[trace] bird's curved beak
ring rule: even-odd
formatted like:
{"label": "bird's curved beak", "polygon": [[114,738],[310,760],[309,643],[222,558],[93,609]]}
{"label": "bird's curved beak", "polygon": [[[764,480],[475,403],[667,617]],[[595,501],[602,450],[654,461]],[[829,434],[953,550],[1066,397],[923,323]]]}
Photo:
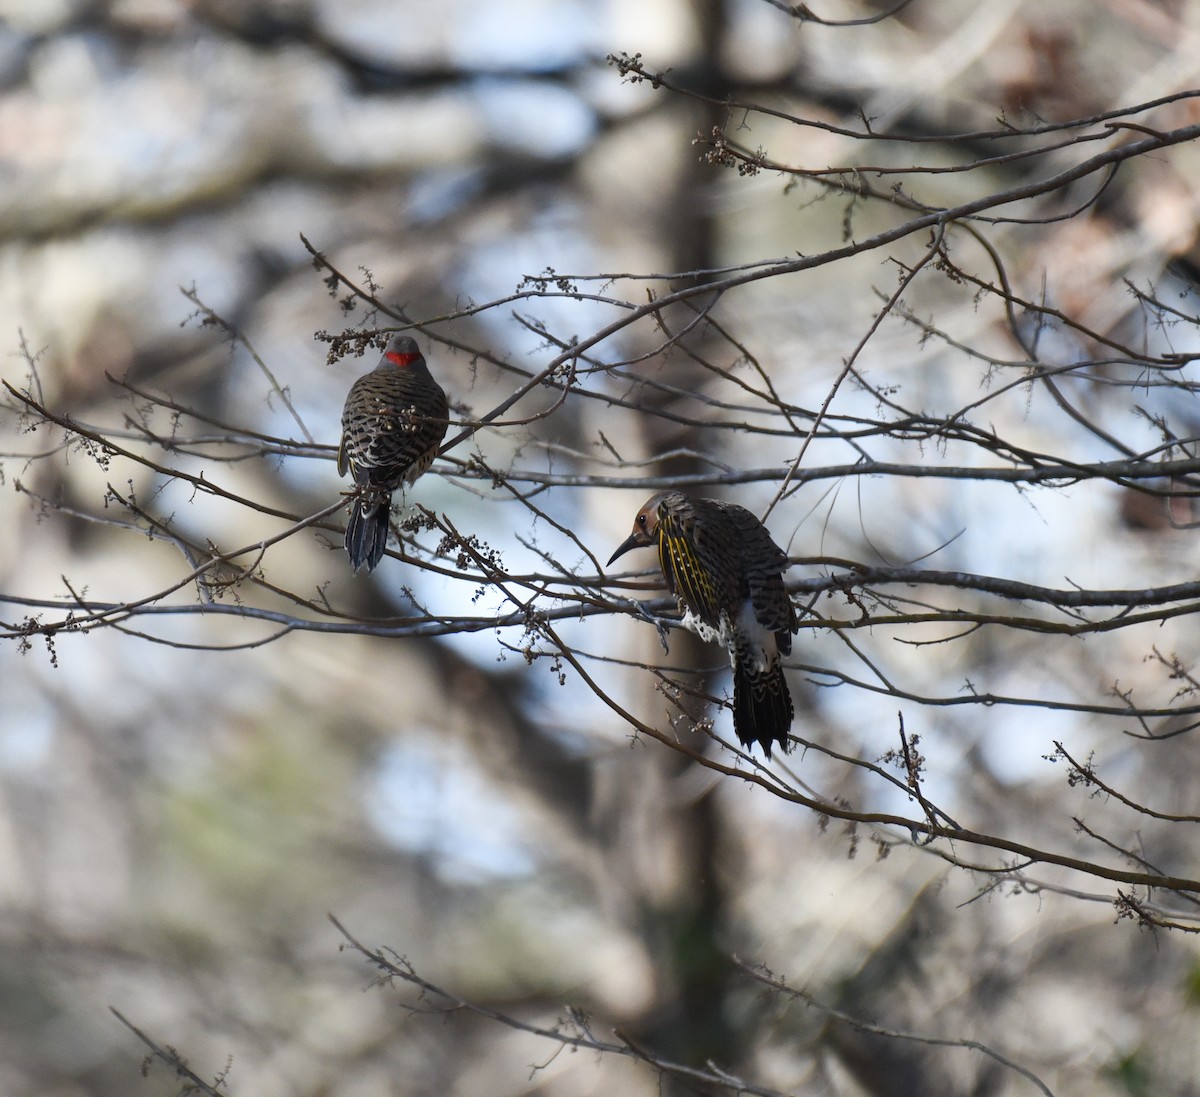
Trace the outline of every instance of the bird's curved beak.
{"label": "bird's curved beak", "polygon": [[609,566],[618,558],[631,549],[644,545],[638,538],[638,534],[635,532],[630,535],[616,550],[608,560],[606,566]]}

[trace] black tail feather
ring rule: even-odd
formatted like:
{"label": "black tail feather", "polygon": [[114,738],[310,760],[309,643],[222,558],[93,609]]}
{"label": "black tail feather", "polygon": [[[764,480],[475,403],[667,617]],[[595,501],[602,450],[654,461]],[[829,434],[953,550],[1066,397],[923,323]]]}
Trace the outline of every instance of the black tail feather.
{"label": "black tail feather", "polygon": [[374,569],[382,559],[388,538],[390,510],[387,501],[361,499],[352,505],[348,518],[345,536],[345,545],[353,570],[357,572],[365,567],[368,572]]}
{"label": "black tail feather", "polygon": [[755,742],[760,744],[767,758],[771,757],[772,743],[777,742],[785,752],[790,748],[788,734],[794,715],[793,705],[781,664],[777,663],[761,672],[741,662],[734,667],[734,728],[740,743],[748,748]]}

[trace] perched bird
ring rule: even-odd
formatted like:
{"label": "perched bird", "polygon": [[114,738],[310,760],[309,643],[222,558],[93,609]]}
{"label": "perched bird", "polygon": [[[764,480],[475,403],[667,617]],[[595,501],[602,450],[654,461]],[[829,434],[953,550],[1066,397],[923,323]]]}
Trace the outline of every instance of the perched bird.
{"label": "perched bird", "polygon": [[793,718],[793,705],[779,659],[791,652],[792,635],[798,628],[797,612],[786,592],[782,577],[789,561],[757,517],[739,505],[669,491],[655,495],[638,511],[631,534],[610,557],[609,565],[632,548],[656,545],[662,572],[683,613],[682,624],[706,641],[722,644],[729,653],[733,670],[735,731],[743,746],[758,742],[769,759],[773,742],[789,750],[788,731]]}
{"label": "perched bird", "polygon": [[388,534],[391,497],[396,488],[412,483],[429,468],[448,429],[448,402],[443,390],[432,377],[415,340],[403,334],[390,337],[378,366],[353,382],[342,412],[342,433],[337,463],[340,476],[350,472],[358,489],[351,504],[344,542],[354,571],[374,569],[384,554]]}

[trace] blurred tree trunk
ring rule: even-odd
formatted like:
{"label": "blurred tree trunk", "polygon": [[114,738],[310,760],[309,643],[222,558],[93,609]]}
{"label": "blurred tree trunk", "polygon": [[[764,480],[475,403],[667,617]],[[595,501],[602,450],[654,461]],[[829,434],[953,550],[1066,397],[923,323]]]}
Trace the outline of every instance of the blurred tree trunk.
{"label": "blurred tree trunk", "polygon": [[[697,796],[667,796],[663,832],[671,832],[678,863],[673,873],[675,888],[663,895],[644,894],[642,916],[647,943],[654,949],[660,988],[659,1010],[637,1037],[664,1056],[700,1067],[708,1060],[732,1068],[744,1053],[730,1024],[725,1004],[732,970],[725,930],[727,904],[720,871],[721,821],[716,797],[707,791]],[[715,181],[712,170],[697,153],[684,156],[674,196],[664,196],[663,208],[671,212],[661,227],[664,244],[670,249],[669,268],[680,272],[708,269],[720,264],[710,191]],[[725,0],[697,0],[694,6],[700,45],[683,78],[693,88],[719,100],[729,94],[720,54],[728,17]],[[668,418],[653,414],[644,417],[648,454],[668,452],[680,447],[703,451],[708,443],[693,428],[671,424]],[[719,650],[680,629],[671,632],[670,664],[684,669],[719,663]],[[690,136],[722,124],[722,108],[674,98],[671,109],[685,115],[674,128],[682,136]],[[638,767],[656,766],[665,785],[678,788],[692,763],[681,755],[655,750],[637,760]],[[656,367],[655,379],[685,389],[696,384],[695,366],[676,350]],[[655,471],[680,475],[699,471],[699,461],[675,458]],[[711,716],[724,731],[728,712],[705,712],[703,705],[683,700],[690,717]],[[656,410],[668,410],[675,398],[659,389],[648,389],[645,399]],[[695,1084],[666,1079],[663,1093],[696,1093]],[[702,327],[688,336],[689,346],[701,346],[706,338]],[[704,737],[692,734],[692,747],[704,749]],[[705,685],[722,689],[720,676]],[[657,648],[657,637],[646,638]]]}

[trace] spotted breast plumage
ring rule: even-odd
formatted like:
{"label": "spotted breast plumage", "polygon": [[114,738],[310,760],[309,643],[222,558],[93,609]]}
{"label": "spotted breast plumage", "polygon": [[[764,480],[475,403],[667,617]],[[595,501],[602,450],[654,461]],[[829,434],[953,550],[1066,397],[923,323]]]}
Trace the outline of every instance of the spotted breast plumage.
{"label": "spotted breast plumage", "polygon": [[429,468],[448,429],[448,403],[444,391],[432,377],[416,342],[411,336],[398,335],[391,337],[376,368],[356,379],[349,392],[342,413],[342,435],[338,455],[339,475],[351,474],[357,489],[350,507],[344,543],[353,569],[373,569],[384,555],[388,534],[391,497],[395,490],[413,482]]}
{"label": "spotted breast plumage", "polygon": [[787,555],[774,542],[766,529],[751,512],[734,503],[692,497],[675,491],[656,494],[638,511],[631,534],[609,559],[609,565],[631,548],[656,545],[665,582],[678,599],[684,624],[707,642],[719,643],[728,650],[733,669],[735,730],[742,745],[760,744],[769,759],[773,742],[787,750],[794,709],[780,660],[791,651],[792,634],[799,628],[795,607],[787,595],[782,576],[788,565]]}

